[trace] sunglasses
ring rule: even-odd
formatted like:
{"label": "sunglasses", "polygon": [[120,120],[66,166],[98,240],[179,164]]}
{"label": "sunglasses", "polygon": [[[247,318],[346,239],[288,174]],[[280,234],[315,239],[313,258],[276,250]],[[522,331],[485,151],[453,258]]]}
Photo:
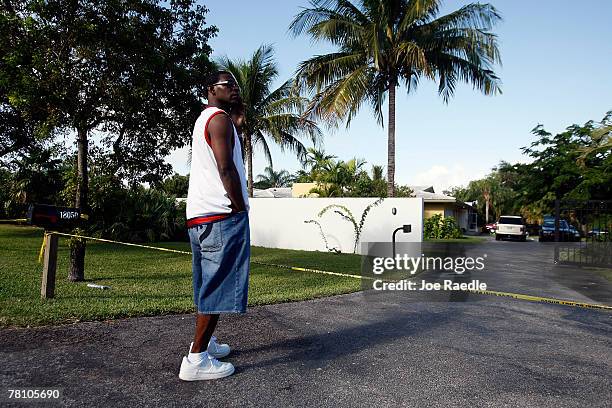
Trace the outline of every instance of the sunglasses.
{"label": "sunglasses", "polygon": [[211,86],[221,85],[225,86],[229,88],[235,88],[239,90],[237,91],[241,91],[241,89],[237,82],[230,80],[224,80],[226,81],[222,81],[212,84]]}

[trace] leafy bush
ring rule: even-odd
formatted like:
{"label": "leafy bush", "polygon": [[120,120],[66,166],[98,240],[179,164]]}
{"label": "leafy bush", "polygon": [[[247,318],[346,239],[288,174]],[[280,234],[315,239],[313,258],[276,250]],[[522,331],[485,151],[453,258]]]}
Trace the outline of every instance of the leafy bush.
{"label": "leafy bush", "polygon": [[424,224],[424,239],[447,239],[460,238],[463,236],[461,231],[453,217],[447,217],[443,218],[439,213],[429,218],[425,219]]}
{"label": "leafy bush", "polygon": [[185,222],[184,205],[177,205],[175,197],[153,189],[149,189],[139,186],[130,190],[125,201],[121,207],[114,223],[102,233],[108,235],[113,239],[131,242],[141,242],[146,241],[150,242],[168,240],[185,240],[187,236]]}

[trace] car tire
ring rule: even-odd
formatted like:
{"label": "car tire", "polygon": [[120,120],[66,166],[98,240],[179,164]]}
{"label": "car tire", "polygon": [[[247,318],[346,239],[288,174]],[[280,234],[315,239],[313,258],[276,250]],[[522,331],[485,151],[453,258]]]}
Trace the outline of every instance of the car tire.
{"label": "car tire", "polygon": [[496,234],[495,236],[495,240],[498,241],[502,238],[500,236]]}

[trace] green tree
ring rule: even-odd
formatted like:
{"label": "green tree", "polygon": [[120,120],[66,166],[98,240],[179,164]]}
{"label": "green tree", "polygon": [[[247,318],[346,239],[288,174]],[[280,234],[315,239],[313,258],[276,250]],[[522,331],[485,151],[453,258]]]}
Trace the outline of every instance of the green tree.
{"label": "green tree", "polygon": [[575,124],[567,127],[565,131],[554,135],[546,131],[540,124],[531,131],[537,139],[521,150],[533,160],[529,163],[521,163],[511,164],[502,160],[484,179],[471,181],[466,188],[456,188],[450,193],[463,201],[478,200],[479,213],[487,213],[486,206],[488,202],[497,217],[503,214],[520,214],[530,222],[541,222],[544,215],[553,212],[555,199],[604,200],[612,197],[612,159],[610,141],[610,112],[600,122],[588,121],[583,126]]}
{"label": "green tree", "polygon": [[[537,138],[530,146],[521,148],[523,152],[534,160],[527,166],[517,166],[513,169],[523,178],[524,200],[534,202],[549,192],[558,199],[607,199],[612,196],[612,174],[609,170],[612,163],[612,157],[609,146],[606,148],[604,140],[597,138],[597,129],[605,129],[593,121],[588,121],[582,126],[575,124],[567,127],[565,131],[555,135],[546,131],[542,125],[538,125],[532,132]],[[585,156],[583,152],[593,152]],[[604,122],[610,117],[606,115]]]}
{"label": "green tree", "polygon": [[300,169],[296,171],[292,177],[295,183],[307,183],[312,182],[314,181],[312,177],[310,172],[309,172],[305,169]]}
{"label": "green tree", "polygon": [[307,150],[300,140],[300,136],[308,136],[315,143],[319,140],[321,133],[315,122],[301,117],[307,100],[292,92],[292,81],[287,81],[276,89],[271,88],[278,75],[278,70],[274,58],[274,52],[272,46],[262,45],[253,54],[249,60],[232,60],[226,57],[218,61],[219,67],[232,73],[240,86],[242,99],[245,106],[245,122],[242,128],[242,134],[245,144],[248,178],[249,197],[253,197],[253,151],[255,146],[260,146],[270,167],[272,167],[272,159],[269,148],[268,138],[272,139],[283,150],[288,149],[296,153],[299,159],[304,159]]}
{"label": "green tree", "polygon": [[293,180],[293,178],[289,172],[285,170],[282,170],[277,172],[271,167],[266,167],[263,174],[257,176],[258,180],[255,184],[255,187],[262,189],[284,187],[288,187]]}
{"label": "green tree", "polygon": [[363,1],[357,6],[347,0],[313,0],[311,8],[306,8],[295,17],[289,28],[296,35],[307,32],[314,41],[327,41],[338,47],[337,52],[313,57],[299,65],[297,76],[300,85],[314,93],[308,112],[313,113],[332,123],[346,119],[347,126],[364,102],[370,105],[379,123],[383,125],[383,102],[388,91],[388,169],[387,174],[388,196],[393,198],[395,190],[395,108],[397,87],[403,84],[409,93],[414,91],[420,79],[425,78],[438,81],[438,91],[446,103],[453,94],[458,81],[466,82],[488,95],[500,92],[499,80],[491,67],[500,60],[496,37],[490,30],[501,18],[496,9],[488,4],[469,4],[447,15],[438,17],[441,0],[381,0]]}
{"label": "green tree", "polygon": [[[484,222],[487,223],[498,218],[502,215],[507,214],[514,214],[516,210],[514,201],[516,197],[515,186],[504,180],[504,173],[496,168],[493,168],[491,173],[482,179],[470,181],[467,187],[463,188],[453,188],[449,193],[461,201],[467,202],[478,201],[477,208]],[[500,166],[508,164],[502,162]]]}
{"label": "green tree", "polygon": [[384,178],[384,170],[383,166],[373,165],[372,167],[371,176],[365,171],[361,171],[356,178],[356,180],[352,189],[352,195],[356,197],[386,197],[386,182]]}
{"label": "green tree", "polygon": [[[612,151],[612,111],[608,111],[598,126],[593,129],[589,135],[591,139],[586,146],[579,148],[580,155],[577,161],[579,165],[583,168],[587,167],[587,160],[591,159],[593,156],[602,158],[606,157],[609,159]],[[604,171],[610,171],[611,169],[612,161],[608,160],[604,164]]]}
{"label": "green tree", "polygon": [[[197,95],[202,78],[211,68],[208,58],[211,50],[206,41],[216,32],[215,27],[205,27],[206,8],[196,5],[194,0],[163,2],[152,0],[98,1],[24,0],[15,2],[5,1],[1,5],[0,20],[7,28],[1,30],[0,95],[25,118],[40,118],[41,123],[35,126],[40,132],[50,134],[54,131],[77,136],[77,179],[74,205],[86,213],[90,211],[87,158],[91,132],[100,131],[106,133],[105,144],[112,146],[118,173],[138,176],[143,181],[155,182],[170,171],[163,159],[174,147],[181,147],[187,143],[190,128],[201,108]],[[71,251],[70,280],[83,280],[85,244],[76,244]]]}
{"label": "green tree", "polygon": [[312,189],[310,193],[315,193],[322,197],[331,197],[354,196],[357,182],[364,172],[363,171],[366,161],[362,159],[354,158],[346,162],[339,160],[329,160],[322,169],[317,170],[315,180],[318,184],[316,188]]}
{"label": "green tree", "polygon": [[[386,191],[386,180],[384,176],[384,166],[380,165],[372,165],[372,192],[373,196],[381,197],[385,197],[387,192]],[[397,187],[396,189],[395,189],[397,194]]]}
{"label": "green tree", "polygon": [[303,161],[304,167],[308,169],[312,178],[316,179],[318,175],[321,171],[324,171],[326,167],[330,165],[331,161],[337,157],[331,154],[327,154],[323,148],[319,149],[311,147],[307,149],[306,155]]}
{"label": "green tree", "polygon": [[156,189],[160,190],[169,195],[182,198],[187,197],[188,190],[189,184],[189,176],[183,176],[176,173],[171,176],[164,179],[162,183],[159,184]]}
{"label": "green tree", "polygon": [[60,156],[62,152],[57,146],[47,148],[39,146],[29,149],[29,154],[18,157],[9,162],[5,162],[1,168],[4,178],[2,185],[2,203],[3,211],[9,218],[21,218],[25,217],[28,205],[33,203],[57,205],[62,203],[58,201],[58,196],[63,186],[62,174],[64,167]]}

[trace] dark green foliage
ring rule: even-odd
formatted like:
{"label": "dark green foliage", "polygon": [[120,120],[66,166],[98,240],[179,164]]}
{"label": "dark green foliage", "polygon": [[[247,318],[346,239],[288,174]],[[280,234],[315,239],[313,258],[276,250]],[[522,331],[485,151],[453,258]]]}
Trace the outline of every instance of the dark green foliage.
{"label": "dark green foliage", "polygon": [[28,205],[33,203],[57,205],[62,203],[58,197],[63,187],[63,173],[65,169],[65,164],[58,157],[54,150],[35,146],[30,151],[28,155],[23,155],[3,164],[0,168],[0,204],[3,217],[14,218],[21,218],[25,217]]}
{"label": "dark green foliage", "polygon": [[254,183],[254,187],[259,189],[263,189],[285,187],[289,187],[292,182],[293,182],[293,178],[288,171],[284,170],[276,171],[271,167],[266,167],[263,174],[257,176],[258,181]]}
{"label": "dark green foliage", "polygon": [[12,119],[1,126],[2,138],[10,148],[28,147],[35,137],[51,137],[58,133],[67,134],[79,130],[86,132],[100,130],[104,132],[104,143],[112,150],[118,171],[129,177],[144,177],[148,174],[167,174],[163,159],[172,149],[188,142],[191,126],[200,109],[198,94],[202,77],[212,68],[207,56],[212,52],[206,41],[216,32],[216,28],[205,26],[206,9],[189,0],[166,3],[153,0],[99,1],[45,1],[25,0],[5,2],[0,7],[1,34],[0,83],[0,114]]}
{"label": "dark green foliage", "polygon": [[[364,159],[354,158],[348,161],[336,160],[335,156],[326,154],[322,149],[309,148],[304,163],[304,168],[298,171],[294,176],[295,182],[316,182],[317,186],[309,192],[317,194],[321,197],[387,197],[387,182],[384,176],[384,166],[373,165],[371,171],[371,177],[365,169],[367,163]],[[396,186],[396,197],[411,197],[413,192],[408,186]]]}
{"label": "dark green foliage", "polygon": [[169,195],[172,195],[178,198],[183,198],[187,197],[188,190],[189,184],[189,176],[183,176],[176,173],[175,174],[163,180],[164,181],[155,188]]}
{"label": "dark green foliage", "polygon": [[439,213],[433,216],[424,220],[424,239],[454,239],[463,237],[462,233],[453,217],[442,217]]}
{"label": "dark green foliage", "polygon": [[568,127],[564,132],[554,135],[546,131],[542,125],[538,125],[532,132],[537,139],[528,146],[522,148],[523,153],[529,156],[533,161],[527,164],[523,163],[512,164],[502,161],[486,178],[470,182],[466,188],[454,188],[450,193],[463,201],[479,200],[479,213],[483,214],[488,195],[492,213],[497,217],[506,214],[522,215],[531,223],[541,223],[544,215],[553,212],[555,199],[604,200],[612,198],[612,146],[610,137],[612,112],[608,112],[600,123],[590,121],[581,126],[576,124]]}
{"label": "dark green foliage", "polygon": [[173,240],[186,240],[187,236],[185,224],[184,205],[179,208],[173,196],[167,196],[162,192],[137,186],[129,191],[124,202],[115,218],[115,222],[103,232],[113,239],[128,242],[149,242]]}

